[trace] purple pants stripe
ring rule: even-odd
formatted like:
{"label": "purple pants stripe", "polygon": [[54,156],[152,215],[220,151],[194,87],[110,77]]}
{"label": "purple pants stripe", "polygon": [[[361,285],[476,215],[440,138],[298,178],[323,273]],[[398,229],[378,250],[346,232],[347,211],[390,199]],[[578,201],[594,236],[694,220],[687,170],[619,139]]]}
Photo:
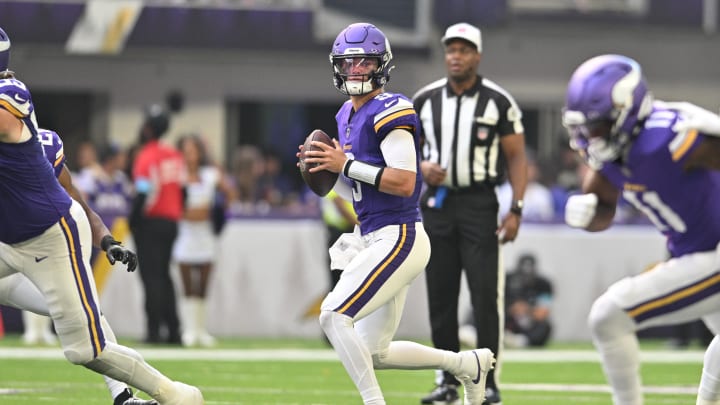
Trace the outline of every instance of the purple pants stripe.
{"label": "purple pants stripe", "polygon": [[88,271],[83,260],[77,224],[70,215],[63,217],[60,222],[70,253],[70,259],[77,289],[87,319],[93,352],[95,357],[101,353],[105,346],[105,340],[100,322],[100,312],[92,294],[92,289],[91,282],[88,277]]}
{"label": "purple pants stripe", "polygon": [[720,292],[720,274],[716,274],[712,275],[686,286],[682,287],[663,295],[625,309],[626,312],[637,322],[641,322],[653,317],[676,311],[691,305],[719,292]]}
{"label": "purple pants stripe", "polygon": [[400,227],[400,233],[397,241],[390,253],[372,270],[361,284],[335,311],[339,313],[354,317],[376,294],[379,290],[398,268],[407,258],[414,244],[416,235],[415,228],[415,224],[402,224]]}

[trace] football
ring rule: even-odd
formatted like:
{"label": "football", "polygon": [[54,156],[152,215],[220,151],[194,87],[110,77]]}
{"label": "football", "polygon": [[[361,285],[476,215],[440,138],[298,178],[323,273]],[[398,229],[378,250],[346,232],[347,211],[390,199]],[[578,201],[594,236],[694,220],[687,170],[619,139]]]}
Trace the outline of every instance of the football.
{"label": "football", "polygon": [[305,141],[303,147],[303,151],[300,156],[299,166],[302,177],[305,182],[313,192],[320,196],[325,196],[331,191],[336,182],[338,177],[338,173],[334,173],[326,170],[322,170],[314,173],[309,172],[310,168],[317,166],[317,164],[309,163],[304,163],[304,151],[310,151],[319,150],[321,149],[310,144],[313,141],[318,141],[333,146],[333,142],[329,135],[319,129],[315,129],[308,136]]}

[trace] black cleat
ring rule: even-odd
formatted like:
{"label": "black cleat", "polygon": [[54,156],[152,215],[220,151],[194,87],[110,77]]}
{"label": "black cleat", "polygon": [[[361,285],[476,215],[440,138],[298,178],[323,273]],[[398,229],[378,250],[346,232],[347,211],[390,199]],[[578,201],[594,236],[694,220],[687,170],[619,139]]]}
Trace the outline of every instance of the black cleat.
{"label": "black cleat", "polygon": [[460,400],[457,390],[457,385],[443,384],[437,386],[429,395],[421,399],[421,404],[442,405],[460,405]]}
{"label": "black cleat", "polygon": [[500,396],[500,392],[496,389],[495,388],[487,387],[485,393],[485,400],[482,405],[502,405],[502,401]]}
{"label": "black cleat", "polygon": [[152,400],[146,400],[134,397],[133,393],[130,389],[126,389],[118,395],[114,399],[113,405],[159,405],[158,401]]}

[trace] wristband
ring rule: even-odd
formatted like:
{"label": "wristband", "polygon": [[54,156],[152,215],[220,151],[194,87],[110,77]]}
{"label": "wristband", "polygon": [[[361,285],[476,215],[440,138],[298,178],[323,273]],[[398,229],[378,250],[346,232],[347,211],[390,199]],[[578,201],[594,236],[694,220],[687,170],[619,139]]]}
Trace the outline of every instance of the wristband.
{"label": "wristband", "polygon": [[115,245],[119,245],[122,243],[117,241],[116,241],[112,235],[107,235],[102,238],[100,245],[103,251],[107,251],[111,246]]}
{"label": "wristband", "polygon": [[380,184],[381,177],[384,171],[384,167],[377,166],[360,161],[357,161],[349,158],[345,163],[343,170],[343,173],[346,177],[366,183],[378,188]]}

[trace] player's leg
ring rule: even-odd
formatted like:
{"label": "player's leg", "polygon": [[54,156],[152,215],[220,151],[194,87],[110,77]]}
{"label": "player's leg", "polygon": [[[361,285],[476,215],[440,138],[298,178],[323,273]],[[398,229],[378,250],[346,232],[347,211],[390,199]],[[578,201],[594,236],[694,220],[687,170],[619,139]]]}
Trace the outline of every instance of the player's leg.
{"label": "player's leg", "polygon": [[205,347],[213,347],[216,343],[216,339],[207,331],[207,294],[209,281],[213,268],[212,263],[208,262],[198,265],[199,274],[198,283],[198,296],[196,305],[195,320],[198,333],[198,338],[201,345]]}
{"label": "player's leg", "polygon": [[600,355],[604,372],[613,392],[614,405],[638,405],[643,403],[640,374],[639,349],[635,331],[653,326],[676,324],[698,319],[704,315],[714,312],[720,305],[720,296],[714,292],[717,283],[711,283],[715,274],[715,252],[706,252],[688,255],[659,264],[652,269],[633,277],[626,278],[615,283],[601,296],[594,302],[589,315],[588,321],[594,344]]}
{"label": "player's leg", "polygon": [[705,353],[702,375],[699,387],[696,405],[720,405],[720,337],[716,335],[716,337],[712,340]]}
{"label": "player's leg", "polygon": [[[197,326],[195,323],[196,301],[193,296],[194,292],[196,270],[193,264],[185,262],[179,262],[178,266],[180,273],[183,289],[183,294],[180,303],[180,311],[182,323],[182,335],[181,339],[184,346],[188,347],[195,346],[198,341],[198,335]],[[176,242],[176,248],[178,246]]]}
{"label": "player's leg", "polygon": [[498,357],[498,363],[495,369],[490,371],[487,382],[488,402],[492,404],[500,403],[499,376],[502,369],[501,359],[502,355],[504,323],[505,318],[504,309],[504,270],[500,260],[498,238],[496,234],[497,226],[497,208],[494,208],[496,204],[493,193],[481,193],[477,194],[465,194],[455,197],[457,213],[464,220],[457,225],[460,234],[459,245],[461,256],[461,266],[465,271],[472,309],[473,323],[477,329],[475,347],[489,349]]}
{"label": "player's leg", "polygon": [[[345,269],[337,285],[327,296],[321,305],[320,324],[361,395],[365,404],[386,404],[374,372],[372,355],[355,326],[354,322],[367,316],[381,307],[413,280],[421,270],[428,256],[420,257],[421,261],[414,266],[404,265],[407,260],[414,260],[412,253],[417,233],[414,224],[398,226],[388,226],[365,237],[368,247],[360,251]],[[414,256],[426,253],[426,248],[425,252],[417,251]]]}
{"label": "player's leg", "polygon": [[[172,381],[147,364],[137,352],[109,341],[106,332],[109,327],[100,314],[96,290],[89,264],[83,254],[81,240],[89,240],[90,230],[87,219],[78,204],[74,204],[70,215],[63,218],[57,226],[52,227],[39,237],[17,248],[18,252],[24,257],[25,264],[22,270],[44,295],[66,357],[72,363],[82,365],[99,373],[127,383],[144,391],[163,404],[202,404],[202,396],[198,390]],[[48,256],[36,264],[34,257]]]}
{"label": "player's leg", "polygon": [[[460,258],[457,230],[453,221],[445,210],[436,210],[429,208],[423,208],[423,217],[432,247],[431,255],[425,273],[432,343],[436,348],[458,352],[460,350],[458,312],[462,270]],[[436,370],[436,388],[422,399],[422,403],[444,402],[451,403],[458,400],[457,388],[460,384],[451,373],[441,370]]]}

